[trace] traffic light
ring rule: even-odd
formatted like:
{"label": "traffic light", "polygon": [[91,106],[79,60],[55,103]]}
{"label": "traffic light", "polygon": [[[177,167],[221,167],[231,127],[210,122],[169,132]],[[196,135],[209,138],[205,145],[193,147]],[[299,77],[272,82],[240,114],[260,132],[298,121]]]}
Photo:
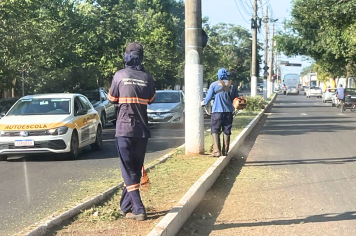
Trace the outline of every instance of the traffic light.
{"label": "traffic light", "polygon": [[285,62],[285,66],[291,66],[300,67],[303,65],[300,63],[291,63],[287,62],[286,64]]}

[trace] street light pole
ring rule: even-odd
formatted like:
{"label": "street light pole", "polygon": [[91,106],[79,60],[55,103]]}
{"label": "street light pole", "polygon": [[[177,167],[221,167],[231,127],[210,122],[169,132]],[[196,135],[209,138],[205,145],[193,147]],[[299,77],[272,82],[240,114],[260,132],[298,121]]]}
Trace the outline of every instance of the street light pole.
{"label": "street light pole", "polygon": [[204,117],[203,110],[201,107],[201,102],[203,99],[203,77],[202,54],[202,23],[201,4],[201,0],[186,0],[185,3],[185,77],[185,94],[186,98],[185,107],[185,154],[204,154]]}
{"label": "street light pole", "polygon": [[267,97],[270,97],[272,95],[273,91],[273,72],[274,54],[274,36],[275,22],[279,19],[275,19],[270,21],[273,22],[273,27],[271,41],[271,49],[270,54],[271,52],[270,61],[269,72],[267,86]]}
{"label": "street light pole", "polygon": [[269,32],[268,21],[269,20],[268,15],[268,7],[266,7],[266,16],[264,20],[265,24],[265,29],[266,33],[265,40],[265,63],[263,81],[264,86],[263,87],[263,96],[265,100],[267,97],[267,87],[268,69],[268,36]]}
{"label": "street light pole", "polygon": [[257,26],[258,28],[257,21],[257,0],[255,0],[254,3],[254,14],[252,20],[253,37],[252,44],[252,53],[251,72],[251,97],[255,97],[257,94],[257,64],[256,66],[257,60]]}

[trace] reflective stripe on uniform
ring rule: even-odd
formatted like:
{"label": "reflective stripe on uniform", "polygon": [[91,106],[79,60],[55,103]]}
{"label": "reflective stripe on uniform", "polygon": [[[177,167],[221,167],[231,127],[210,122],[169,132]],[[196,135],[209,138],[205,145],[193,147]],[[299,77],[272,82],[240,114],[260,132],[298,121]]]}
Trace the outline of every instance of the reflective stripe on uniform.
{"label": "reflective stripe on uniform", "polygon": [[127,191],[130,192],[137,190],[139,190],[140,186],[140,183],[136,183],[138,184],[129,185],[131,186],[126,186]]}
{"label": "reflective stripe on uniform", "polygon": [[136,103],[146,105],[149,103],[149,99],[145,99],[136,97],[121,97],[118,99],[118,103]]}
{"label": "reflective stripe on uniform", "polygon": [[120,99],[117,97],[115,97],[110,94],[110,91],[108,94],[108,99],[113,102],[116,102]]}

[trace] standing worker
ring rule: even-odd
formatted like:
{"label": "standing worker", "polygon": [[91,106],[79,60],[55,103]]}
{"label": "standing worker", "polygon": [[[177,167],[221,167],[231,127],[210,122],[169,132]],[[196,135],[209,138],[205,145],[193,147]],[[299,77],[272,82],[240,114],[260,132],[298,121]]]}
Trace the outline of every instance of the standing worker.
{"label": "standing worker", "polygon": [[143,166],[148,139],[151,135],[148,124],[147,109],[147,105],[152,103],[155,98],[155,87],[153,79],[150,75],[145,72],[141,64],[143,60],[143,46],[137,43],[131,43],[126,47],[125,54],[125,68],[116,72],[113,78],[112,83],[108,97],[111,103],[118,103],[118,110],[116,126],[116,138],[117,148],[121,163],[121,170],[125,185],[122,194],[120,204],[121,210],[127,218],[137,220],[143,220],[147,219],[146,211],[141,199],[139,188],[140,188],[141,172]]}
{"label": "standing worker", "polygon": [[[236,87],[232,85],[232,81],[227,78],[231,74],[224,68],[219,69],[217,74],[218,80],[212,83],[209,88],[208,92],[204,101],[202,101],[202,106],[204,106],[210,102],[214,98],[212,110],[211,121],[211,130],[213,141],[213,147],[214,145],[212,156],[219,157],[222,153],[222,155],[226,156],[229,150],[230,138],[233,119],[233,113],[234,109],[232,101],[239,96]],[[221,132],[225,133],[224,134],[224,145],[221,151],[220,136]]]}

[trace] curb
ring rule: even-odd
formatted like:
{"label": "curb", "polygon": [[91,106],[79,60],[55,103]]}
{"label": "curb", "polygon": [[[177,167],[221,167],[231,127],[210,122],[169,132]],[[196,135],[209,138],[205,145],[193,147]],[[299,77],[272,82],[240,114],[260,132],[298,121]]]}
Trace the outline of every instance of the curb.
{"label": "curb", "polygon": [[[204,196],[207,190],[211,187],[230,160],[227,156],[220,156],[217,160],[206,172],[188,191],[182,198],[167,214],[155,227],[147,236],[159,236],[157,235],[168,236],[174,235],[179,231],[181,227],[190,216],[192,212]],[[43,221],[41,221],[29,227],[34,229],[24,234],[25,230],[16,234],[17,235],[32,236],[41,236],[51,229],[70,219],[79,214],[84,210],[99,204],[113,194],[117,190],[123,186],[125,182],[120,182],[119,184],[96,196],[83,203],[81,203],[56,217]],[[257,115],[236,138],[230,145],[230,149],[240,146],[264,113],[271,105],[278,95],[274,92],[274,96],[268,104],[266,108]],[[166,154],[145,168],[147,171],[155,167],[155,166],[164,162],[174,154],[176,149],[182,148],[186,145],[184,144],[172,151]]]}
{"label": "curb", "polygon": [[[194,184],[181,199],[167,214],[153,229],[147,236],[169,236],[176,235],[179,231],[183,225],[190,216],[193,211],[200,202],[206,193],[211,187],[219,176],[221,172],[226,166],[230,161],[231,157],[225,156],[220,156],[214,163]],[[267,110],[271,107],[277,96],[275,92],[273,97],[264,110],[259,113],[243,130],[235,139],[231,144],[230,150],[233,148],[237,148],[241,146],[244,141],[258,122],[265,112]]]}

